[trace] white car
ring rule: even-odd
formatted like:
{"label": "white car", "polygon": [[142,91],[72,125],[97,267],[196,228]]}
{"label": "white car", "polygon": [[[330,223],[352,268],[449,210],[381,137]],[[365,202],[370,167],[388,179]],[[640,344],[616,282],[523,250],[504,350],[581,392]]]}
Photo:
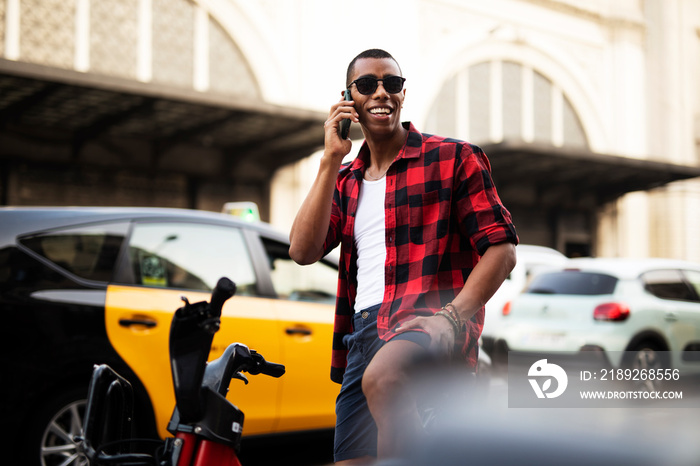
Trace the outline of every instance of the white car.
{"label": "white car", "polygon": [[517,264],[504,282],[485,306],[485,317],[484,326],[481,337],[482,341],[482,348],[491,356],[494,342],[493,336],[504,322],[502,311],[504,305],[522,292],[531,279],[538,273],[551,267],[563,265],[568,260],[566,256],[554,249],[546,247],[526,244],[520,244],[516,246]]}
{"label": "white car", "polygon": [[635,359],[643,355],[646,361],[669,365],[682,371],[696,373],[700,371],[700,264],[664,259],[569,259],[564,267],[539,274],[531,282],[525,291],[514,299],[505,309],[504,323],[495,336],[495,362],[502,362],[508,351],[531,352],[597,350],[604,352],[614,367],[621,367],[624,352]]}

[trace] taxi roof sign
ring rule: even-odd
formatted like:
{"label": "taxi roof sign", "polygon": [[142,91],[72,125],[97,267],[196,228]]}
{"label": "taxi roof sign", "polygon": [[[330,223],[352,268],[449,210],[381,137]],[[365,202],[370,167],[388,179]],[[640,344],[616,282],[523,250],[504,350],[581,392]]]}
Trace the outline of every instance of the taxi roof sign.
{"label": "taxi roof sign", "polygon": [[222,212],[231,215],[248,222],[256,222],[261,221],[257,204],[253,202],[226,202],[223,207]]}

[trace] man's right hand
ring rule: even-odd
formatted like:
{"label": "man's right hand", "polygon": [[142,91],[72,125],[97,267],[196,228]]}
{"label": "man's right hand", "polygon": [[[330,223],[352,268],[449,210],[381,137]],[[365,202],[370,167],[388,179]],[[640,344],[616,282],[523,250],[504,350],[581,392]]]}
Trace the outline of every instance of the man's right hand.
{"label": "man's right hand", "polygon": [[328,231],[331,214],[333,192],[342,160],[352,150],[352,142],[348,139],[342,139],[339,134],[340,123],[344,118],[348,118],[352,121],[359,122],[359,116],[353,106],[354,102],[342,99],[331,107],[329,117],[324,124],[325,133],[324,140],[324,153],[321,159],[317,176],[307,196],[299,210],[290,231],[290,257],[296,262],[303,265],[313,263],[321,258],[324,251],[323,247]]}
{"label": "man's right hand", "polygon": [[343,98],[332,106],[328,118],[324,124],[325,133],[324,146],[324,155],[330,156],[331,158],[340,157],[341,159],[351,151],[352,143],[349,139],[342,139],[340,135],[340,124],[342,120],[347,118],[356,123],[359,123],[359,116],[354,107],[354,101],[347,101]]}

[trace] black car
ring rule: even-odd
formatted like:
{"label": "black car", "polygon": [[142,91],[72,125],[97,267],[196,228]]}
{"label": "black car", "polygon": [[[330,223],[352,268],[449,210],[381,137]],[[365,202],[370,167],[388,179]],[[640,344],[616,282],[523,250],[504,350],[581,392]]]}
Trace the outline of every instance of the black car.
{"label": "black car", "polygon": [[4,452],[15,452],[21,456],[3,464],[57,465],[77,464],[74,436],[79,436],[88,383],[94,364],[107,363],[135,386],[137,436],[162,437],[174,403],[167,351],[167,337],[171,315],[180,305],[181,294],[193,302],[205,300],[219,277],[226,276],[238,284],[237,295],[223,308],[222,327],[213,344],[211,357],[217,357],[230,342],[241,341],[287,367],[288,374],[280,380],[251,381],[251,386],[239,392],[232,386],[232,400],[246,412],[245,435],[333,428],[335,399],[339,387],[328,379],[337,267],[331,260],[302,268],[289,259],[287,238],[261,222],[244,222],[229,215],[180,209],[124,208],[35,208],[0,208],[0,365],[2,372],[0,407]]}

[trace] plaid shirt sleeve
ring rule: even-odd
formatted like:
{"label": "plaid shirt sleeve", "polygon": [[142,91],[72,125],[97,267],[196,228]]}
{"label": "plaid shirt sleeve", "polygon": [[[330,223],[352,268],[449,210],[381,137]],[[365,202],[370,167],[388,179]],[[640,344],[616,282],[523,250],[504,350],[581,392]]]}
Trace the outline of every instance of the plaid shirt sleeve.
{"label": "plaid shirt sleeve", "polygon": [[[455,213],[461,237],[468,238],[470,249],[482,256],[491,245],[507,242],[518,244],[518,238],[510,214],[502,204],[492,179],[490,163],[481,148],[475,145],[465,144],[456,160]],[[468,365],[475,367],[478,361],[478,341],[483,328],[485,315],[484,308],[481,308],[466,325],[465,338],[461,345],[462,353]],[[475,257],[474,267],[479,258]]]}
{"label": "plaid shirt sleeve", "polygon": [[515,242],[516,235],[510,214],[501,203],[492,179],[490,163],[480,147],[467,144],[459,152],[456,158],[456,177],[455,188],[456,218],[459,224],[461,234],[470,241],[470,246],[482,256],[490,245],[506,242]]}
{"label": "plaid shirt sleeve", "polygon": [[[348,236],[347,232],[352,229],[348,225],[348,205],[352,203],[352,193],[360,191],[352,189],[353,181],[352,173],[347,164],[341,167],[334,192],[328,232],[324,245],[324,254],[330,253],[336,246],[341,245],[335,315],[333,333],[331,363],[331,380],[341,384],[346,365],[347,349],[342,340],[344,336],[352,332],[352,316],[354,312],[354,299],[356,288],[356,280],[352,280],[351,271],[355,263],[353,256],[355,251],[352,235]],[[355,195],[354,202],[358,199]]]}

